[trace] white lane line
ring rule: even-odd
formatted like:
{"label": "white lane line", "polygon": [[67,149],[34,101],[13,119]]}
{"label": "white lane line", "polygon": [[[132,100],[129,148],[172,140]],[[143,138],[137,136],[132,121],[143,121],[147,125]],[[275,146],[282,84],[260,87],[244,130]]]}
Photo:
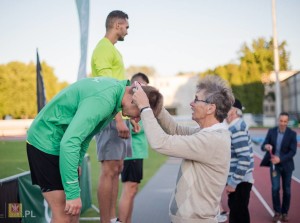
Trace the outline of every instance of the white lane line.
{"label": "white lane line", "polygon": [[272,217],[274,214],[274,212],[273,211],[267,203],[262,196],[255,187],[254,185],[252,188],[252,189],[255,194],[260,201],[267,210]]}
{"label": "white lane line", "polygon": [[[254,186],[253,185],[252,190],[263,205],[267,210],[272,217],[274,216],[274,212],[273,211],[267,203],[262,196]],[[281,221],[277,221],[277,223],[281,223]]]}

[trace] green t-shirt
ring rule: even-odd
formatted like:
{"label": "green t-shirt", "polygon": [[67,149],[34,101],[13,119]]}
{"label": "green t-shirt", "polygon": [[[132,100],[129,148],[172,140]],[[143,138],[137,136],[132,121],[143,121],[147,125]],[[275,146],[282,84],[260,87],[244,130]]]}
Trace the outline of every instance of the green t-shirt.
{"label": "green t-shirt", "polygon": [[56,155],[60,157],[60,171],[67,200],[74,199],[80,197],[80,191],[78,179],[77,168],[81,163],[92,137],[107,125],[121,109],[121,104],[123,96],[125,92],[125,88],[130,85],[129,81],[120,81],[110,78],[97,77],[99,78],[87,78],[76,82],[63,90],[50,101],[40,112],[36,117],[29,129],[27,135],[27,140],[31,145],[48,154]]}
{"label": "green t-shirt", "polygon": [[123,61],[122,56],[118,50],[116,48],[110,41],[110,40],[104,37],[105,38],[101,39],[95,48],[93,52],[91,63],[92,75],[94,77],[101,76],[114,78],[118,80],[123,80],[126,78],[125,75],[125,69]]}
{"label": "green t-shirt", "polygon": [[138,134],[133,131],[133,127],[130,125],[131,134],[132,138],[132,157],[128,157],[124,160],[141,159],[149,158],[148,157],[148,143],[144,130],[143,125],[141,120],[139,123],[141,130]]}

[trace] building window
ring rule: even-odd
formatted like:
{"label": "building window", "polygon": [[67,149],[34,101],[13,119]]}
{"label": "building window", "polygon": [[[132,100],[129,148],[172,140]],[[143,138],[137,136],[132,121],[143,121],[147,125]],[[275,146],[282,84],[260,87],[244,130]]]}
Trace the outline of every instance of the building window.
{"label": "building window", "polygon": [[266,105],[264,110],[266,111],[264,112],[269,112],[269,107],[270,106]]}

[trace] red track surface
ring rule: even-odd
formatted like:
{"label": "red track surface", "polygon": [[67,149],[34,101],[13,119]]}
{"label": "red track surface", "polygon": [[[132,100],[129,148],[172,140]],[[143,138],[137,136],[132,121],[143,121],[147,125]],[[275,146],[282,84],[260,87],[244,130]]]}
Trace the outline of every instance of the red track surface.
{"label": "red track surface", "polygon": [[[252,189],[249,207],[251,218],[251,223],[268,223],[272,222],[272,215],[269,211],[273,212],[271,193],[271,184],[270,179],[269,168],[259,166],[261,160],[255,155],[255,162],[254,177],[255,181],[254,186]],[[289,213],[289,223],[300,223],[300,213],[299,209],[300,195],[300,184],[294,180],[292,180],[291,203]],[[222,200],[223,206],[228,212],[227,199],[227,195],[224,194]]]}

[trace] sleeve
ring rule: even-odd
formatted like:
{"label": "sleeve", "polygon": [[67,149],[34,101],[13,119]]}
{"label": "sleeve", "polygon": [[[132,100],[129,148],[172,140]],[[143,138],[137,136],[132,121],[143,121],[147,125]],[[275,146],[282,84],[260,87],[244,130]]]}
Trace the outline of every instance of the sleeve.
{"label": "sleeve", "polygon": [[263,147],[267,144],[270,144],[271,140],[271,130],[269,129],[266,137],[262,145],[261,146],[261,150],[265,152],[266,152],[265,148]]}
{"label": "sleeve", "polygon": [[95,54],[93,58],[94,67],[95,67],[96,74],[95,76],[113,77],[112,68],[114,57],[113,52],[110,50],[98,50]]}
{"label": "sleeve", "polygon": [[294,159],[292,158],[296,155],[297,149],[297,142],[296,133],[293,131],[291,131],[291,136],[289,144],[288,153],[283,153],[282,157],[281,155],[280,158],[280,162],[283,163],[292,159]]}
{"label": "sleeve", "polygon": [[89,144],[92,139],[94,135],[90,134],[82,143],[80,152],[80,156],[78,166],[80,166],[88,148]]}
{"label": "sleeve", "polygon": [[151,109],[141,112],[141,116],[145,132],[149,143],[152,148],[153,149],[162,154],[175,157],[178,157],[191,160],[195,160],[199,162],[206,162],[210,157],[214,151],[205,149],[208,144],[209,146],[209,137],[204,136],[207,133],[201,133],[190,135],[170,135],[165,132],[158,123],[157,119],[155,118],[153,113]]}
{"label": "sleeve", "polygon": [[192,127],[186,126],[182,126],[178,124],[165,108],[164,107],[158,116],[157,119],[159,123],[162,128],[167,134],[174,135],[191,135],[199,131],[201,129],[199,128]]}
{"label": "sleeve", "polygon": [[236,131],[232,133],[232,148],[231,148],[236,155],[237,161],[236,168],[234,172],[232,174],[228,181],[228,184],[233,187],[236,188],[237,185],[242,182],[243,179],[249,169],[251,165],[251,160],[252,156],[251,155],[251,151],[252,149],[250,144],[249,146],[249,138],[247,132],[245,131],[239,130],[241,131]]}
{"label": "sleeve", "polygon": [[64,188],[66,195],[66,199],[69,200],[74,199],[80,197],[80,190],[79,186],[77,169],[82,155],[83,157],[86,149],[87,149],[89,138],[91,134],[98,124],[112,113],[113,107],[105,100],[92,98],[84,100],[79,106],[77,110],[62,139],[60,145],[60,171]]}

